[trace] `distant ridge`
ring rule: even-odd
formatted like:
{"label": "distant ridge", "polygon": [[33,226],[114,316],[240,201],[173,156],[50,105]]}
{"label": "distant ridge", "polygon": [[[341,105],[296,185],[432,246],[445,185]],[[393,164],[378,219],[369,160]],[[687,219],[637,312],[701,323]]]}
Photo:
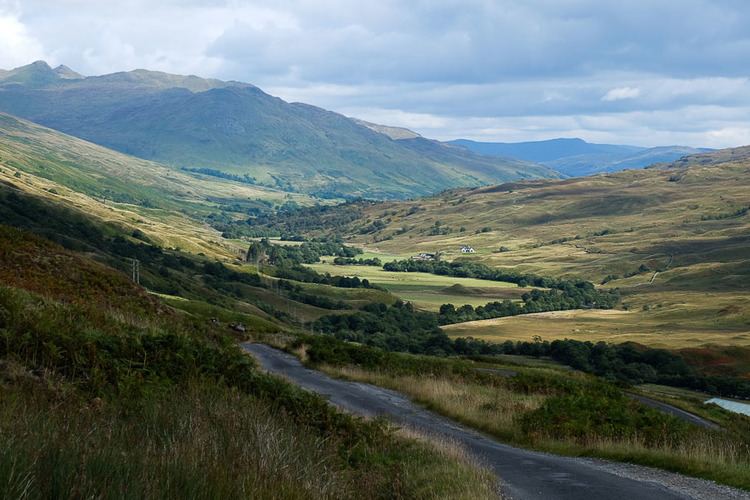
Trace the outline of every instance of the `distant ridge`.
{"label": "distant ridge", "polygon": [[504,143],[482,142],[460,139],[447,142],[484,155],[510,157],[539,163],[556,170],[567,176],[578,176],[636,168],[640,168],[657,163],[672,162],[684,156],[706,152],[711,150],[694,148],[683,146],[667,146],[650,148],[628,145],[596,144],[587,142],[578,138],[559,138],[550,140],[514,143]]}
{"label": "distant ridge", "polygon": [[743,146],[739,147],[723,149],[714,151],[696,154],[692,154],[685,156],[674,162],[671,166],[678,167],[685,167],[699,165],[706,166],[737,162],[747,162],[750,158],[750,146]]}
{"label": "distant ridge", "polygon": [[23,67],[0,73],[0,110],[121,152],[178,167],[213,170],[250,179],[261,185],[283,190],[308,193],[323,197],[407,198],[429,194],[456,187],[486,185],[515,180],[559,176],[553,169],[524,160],[490,157],[428,139],[405,129],[371,124],[303,103],[289,103],[267,94],[251,84],[171,74],[141,69],[85,78],[64,66],[53,69],[42,60]]}

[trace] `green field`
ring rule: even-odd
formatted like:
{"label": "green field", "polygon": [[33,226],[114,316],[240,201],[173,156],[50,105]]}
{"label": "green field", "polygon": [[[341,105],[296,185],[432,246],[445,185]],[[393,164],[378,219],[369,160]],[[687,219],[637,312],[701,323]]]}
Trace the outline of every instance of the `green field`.
{"label": "green field", "polygon": [[512,283],[487,281],[470,278],[461,278],[446,276],[439,276],[426,273],[410,273],[390,272],[374,266],[343,266],[326,263],[309,265],[319,273],[328,273],[332,275],[355,276],[365,279],[376,285],[381,286],[402,299],[412,302],[418,307],[426,310],[437,311],[442,304],[451,303],[459,305],[468,304],[475,306],[484,305],[489,302],[507,299],[518,299],[527,290]]}

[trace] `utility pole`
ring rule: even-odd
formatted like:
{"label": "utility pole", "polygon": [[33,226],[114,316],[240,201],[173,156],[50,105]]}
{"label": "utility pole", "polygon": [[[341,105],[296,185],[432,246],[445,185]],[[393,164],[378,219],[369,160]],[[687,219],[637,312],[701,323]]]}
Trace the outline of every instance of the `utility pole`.
{"label": "utility pole", "polygon": [[132,259],[132,281],[138,285],[140,285],[140,264],[139,260],[135,259]]}

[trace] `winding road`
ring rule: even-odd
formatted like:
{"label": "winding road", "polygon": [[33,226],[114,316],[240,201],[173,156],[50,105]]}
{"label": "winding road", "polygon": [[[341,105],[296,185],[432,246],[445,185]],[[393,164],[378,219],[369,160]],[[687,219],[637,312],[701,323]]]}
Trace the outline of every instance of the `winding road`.
{"label": "winding road", "polygon": [[283,377],[305,389],[318,393],[343,410],[367,417],[384,416],[400,425],[412,428],[422,433],[457,441],[498,475],[504,497],[518,500],[535,499],[596,499],[619,500],[722,499],[750,499],[750,494],[702,480],[642,467],[599,460],[564,457],[514,447],[500,443],[487,436],[424,409],[397,392],[366,384],[336,379],[305,367],[294,356],[262,344],[246,343],[241,346],[256,358],[266,371]]}

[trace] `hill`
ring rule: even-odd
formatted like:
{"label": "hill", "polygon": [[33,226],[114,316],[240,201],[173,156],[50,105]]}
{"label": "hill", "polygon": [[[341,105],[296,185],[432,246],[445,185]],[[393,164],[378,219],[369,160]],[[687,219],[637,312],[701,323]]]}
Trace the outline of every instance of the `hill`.
{"label": "hill", "polygon": [[542,164],[571,177],[645,167],[655,163],[672,162],[684,156],[704,152],[708,150],[679,146],[668,146],[648,148],[636,146],[603,144],[594,144],[575,138],[562,138],[542,141],[511,143],[478,142],[464,139],[449,141],[449,144],[457,145],[483,155],[516,158]]}
{"label": "hill", "polygon": [[237,82],[225,82],[142,70],[92,77],[76,77],[72,71],[51,68],[43,61],[0,74],[0,110],[121,152],[183,168],[212,170],[239,176],[260,185],[330,197],[402,198],[428,194],[459,186],[474,186],[524,178],[557,177],[551,169],[525,161],[488,157],[420,137],[400,140],[339,114],[302,103],[289,103],[265,93],[253,85]]}
{"label": "hill", "polygon": [[[6,453],[0,461],[0,494],[3,498],[75,496],[114,498],[125,493],[139,497],[196,498],[225,497],[282,498],[385,498],[407,496],[453,497],[472,489],[478,498],[488,498],[494,486],[491,476],[468,461],[425,442],[339,412],[321,398],[262,372],[235,344],[237,340],[279,329],[279,324],[242,311],[236,288],[238,279],[259,281],[257,275],[230,272],[223,278],[200,272],[222,266],[185,254],[171,255],[142,242],[127,242],[125,232],[103,240],[96,232],[104,226],[84,215],[32,197],[1,207],[22,211],[45,205],[47,218],[34,221],[38,229],[49,230],[63,222],[80,231],[78,236],[114,259],[136,249],[158,259],[143,262],[145,269],[177,282],[187,282],[203,289],[202,298],[220,303],[200,309],[183,297],[176,307],[131,281],[127,275],[92,258],[91,254],[72,251],[25,231],[0,224],[0,403],[4,409],[0,418],[0,442]],[[235,323],[240,321],[252,332],[240,337]],[[0,199],[8,188],[0,185]],[[393,482],[393,473],[405,479]]]}
{"label": "hill", "polygon": [[19,190],[87,211],[107,220],[113,220],[140,230],[165,246],[188,248],[211,253],[233,251],[229,249],[221,250],[222,245],[209,246],[207,242],[220,240],[219,232],[205,222],[216,225],[222,218],[246,215],[248,211],[266,210],[272,206],[290,202],[305,204],[312,203],[308,197],[205,175],[193,174],[116,152],[0,112],[0,181]]}
{"label": "hill", "polygon": [[678,167],[686,167],[700,165],[706,166],[733,163],[745,163],[750,161],[750,146],[742,146],[744,147],[730,148],[709,152],[688,155],[674,162],[673,166]]}
{"label": "hill", "polygon": [[[529,206],[541,204],[574,181],[538,181],[452,192],[408,203],[350,202],[341,206],[311,204],[309,199],[211,175],[191,173],[128,156],[7,115],[0,115],[0,441],[5,452],[0,463],[0,497],[115,496],[124,491],[137,497],[432,498],[495,498],[497,484],[463,450],[393,430],[382,420],[362,420],[338,412],[324,400],[259,370],[237,347],[237,342],[250,339],[283,346],[319,368],[336,369],[344,376],[377,369],[380,378],[367,381],[402,389],[392,381],[426,380],[451,392],[433,392],[432,409],[511,443],[551,451],[631,460],[666,467],[741,486],[747,486],[745,447],[718,462],[716,456],[744,438],[742,424],[721,413],[717,419],[729,431],[715,436],[693,429],[626,398],[619,387],[586,374],[554,368],[549,360],[527,368],[502,361],[536,349],[552,349],[551,343],[490,344],[472,339],[453,339],[439,329],[439,314],[420,310],[365,280],[317,273],[305,266],[331,255],[367,268],[356,249],[333,240],[276,242],[229,240],[208,224],[241,225],[253,229],[256,221],[294,218],[303,224],[305,216],[325,229],[364,244],[383,236],[409,253],[422,238],[432,247],[453,236],[452,225],[413,218],[421,227],[393,229],[394,220],[429,212],[486,224],[457,230],[468,237],[493,235],[489,223],[518,223],[514,231],[524,230],[513,214],[492,201],[508,191],[525,192]],[[567,342],[563,344],[580,350],[598,375],[630,381],[675,382],[669,372],[677,365],[681,383],[706,384],[719,395],[747,394],[737,366],[728,366],[724,358],[737,352],[694,349],[689,354],[727,379],[694,371],[675,353],[622,346],[595,347]],[[516,299],[519,293],[549,297],[559,291],[516,287],[518,280],[492,288],[484,281],[424,274],[439,291],[427,300]],[[690,191],[694,189],[693,169],[639,171]],[[590,283],[566,283],[545,279],[532,285],[604,298]],[[718,177],[722,203],[744,199],[743,184]],[[724,312],[724,324],[697,315],[699,327],[736,328],[738,302]],[[704,223],[723,223],[727,239],[744,213],[717,212]],[[583,427],[584,443],[573,433],[561,434],[561,417]],[[592,215],[556,201],[562,219]],[[400,272],[391,291],[408,293],[411,278]],[[742,276],[727,276],[722,284],[741,293]],[[726,344],[741,344],[746,337],[738,328]],[[634,442],[645,432],[667,441]],[[563,195],[590,202],[577,187]],[[611,421],[627,419],[613,440]],[[416,142],[425,155],[435,154],[430,142]],[[513,408],[497,407],[498,390]],[[487,249],[477,242],[478,258],[487,258]],[[387,350],[430,354],[416,357]],[[592,435],[603,444],[591,450]],[[559,320],[544,332],[561,329]],[[738,256],[745,242],[737,236]],[[474,360],[457,356],[486,354]],[[694,185],[705,191],[706,178]],[[446,203],[458,209],[448,214]]]}

